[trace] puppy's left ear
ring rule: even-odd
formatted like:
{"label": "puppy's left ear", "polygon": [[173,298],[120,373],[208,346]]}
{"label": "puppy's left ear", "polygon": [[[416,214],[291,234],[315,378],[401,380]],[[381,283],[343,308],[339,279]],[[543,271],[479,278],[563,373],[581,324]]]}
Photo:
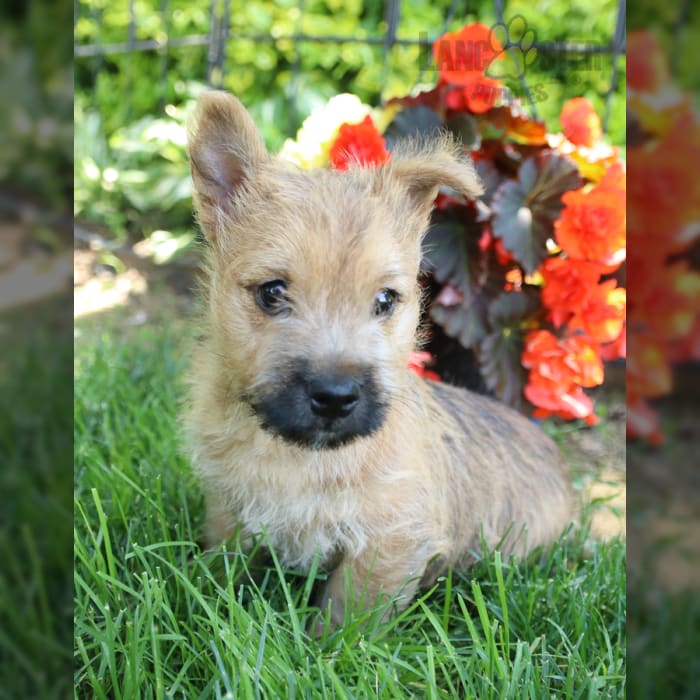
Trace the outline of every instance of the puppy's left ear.
{"label": "puppy's left ear", "polygon": [[250,115],[238,99],[225,92],[212,90],[204,93],[199,97],[195,112],[188,125],[188,145],[194,189],[195,202],[203,229],[210,239],[216,238],[215,223],[217,210],[230,214],[250,186],[262,165],[270,159],[261,136]]}
{"label": "puppy's left ear", "polygon": [[469,198],[474,198],[483,193],[483,186],[469,157],[465,155],[461,146],[455,142],[449,134],[428,142],[413,142],[400,146],[392,154],[392,158],[384,168],[386,178],[402,185],[415,208],[422,214],[429,214],[440,186],[444,185]]}

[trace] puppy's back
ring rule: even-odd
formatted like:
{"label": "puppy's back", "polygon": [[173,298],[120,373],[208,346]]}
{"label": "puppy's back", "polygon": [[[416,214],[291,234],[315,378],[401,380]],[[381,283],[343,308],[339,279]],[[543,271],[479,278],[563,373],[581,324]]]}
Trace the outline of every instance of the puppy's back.
{"label": "puppy's back", "polygon": [[463,559],[469,549],[479,551],[482,532],[490,548],[499,545],[504,555],[511,553],[522,555],[539,545],[551,543],[563,532],[572,517],[573,501],[568,472],[557,445],[534,423],[512,409],[491,398],[445,384],[429,381],[425,383],[433,410],[442,414],[442,426],[434,439],[442,443],[435,453],[434,469],[444,471],[444,481],[454,486],[453,492],[446,494],[452,522],[463,523],[465,528],[458,538],[465,544],[452,555]]}

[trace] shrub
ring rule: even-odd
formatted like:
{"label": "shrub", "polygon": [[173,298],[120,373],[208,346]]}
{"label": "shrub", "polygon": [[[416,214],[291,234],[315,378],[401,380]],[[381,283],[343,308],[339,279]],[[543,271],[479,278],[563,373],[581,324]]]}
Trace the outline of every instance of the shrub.
{"label": "shrub", "polygon": [[[425,286],[429,290],[431,323],[473,353],[487,388],[505,402],[539,417],[579,418],[592,425],[597,420],[591,399],[583,390],[603,383],[605,361],[625,356],[625,289],[619,285],[620,268],[625,258],[625,171],[617,149],[604,144],[599,119],[588,99],[575,98],[564,103],[561,116],[563,133],[548,133],[544,123],[527,117],[500,79],[492,77],[492,65],[508,59],[488,27],[476,23],[442,37],[433,45],[439,76],[435,86],[418,94],[390,101],[384,110],[373,110],[351,95],[337,97],[309,117],[314,127],[302,126],[296,140],[287,142],[281,154],[300,164],[345,168],[349,158],[380,168],[397,140],[410,136],[427,136],[443,128],[453,133],[472,157],[486,188],[483,196],[470,202],[447,190],[439,193],[425,247]],[[337,109],[338,103],[355,105],[353,110]]]}

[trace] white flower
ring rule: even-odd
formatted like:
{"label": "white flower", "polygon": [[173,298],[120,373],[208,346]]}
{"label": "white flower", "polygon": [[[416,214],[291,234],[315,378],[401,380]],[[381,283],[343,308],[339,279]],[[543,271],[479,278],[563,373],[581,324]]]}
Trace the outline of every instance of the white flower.
{"label": "white flower", "polygon": [[303,123],[297,134],[296,140],[287,139],[280,153],[281,157],[306,168],[323,167],[328,164],[329,150],[338,133],[340,126],[345,123],[356,124],[362,122],[372,111],[370,107],[366,105],[355,95],[344,93],[333,97],[322,107],[314,109]]}

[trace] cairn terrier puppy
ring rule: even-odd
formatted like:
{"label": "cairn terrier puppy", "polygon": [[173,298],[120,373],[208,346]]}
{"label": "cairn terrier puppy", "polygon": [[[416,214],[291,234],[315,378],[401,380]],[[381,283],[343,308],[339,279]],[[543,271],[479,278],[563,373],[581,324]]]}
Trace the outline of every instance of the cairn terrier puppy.
{"label": "cairn terrier puppy", "polygon": [[330,575],[318,602],[335,625],[342,624],[348,599],[347,580],[366,606],[382,595],[390,596],[399,608],[408,605],[418,585],[430,583],[449,566],[467,567],[484,540],[504,553],[521,555],[558,537],[570,520],[572,499],[568,477],[555,444],[532,422],[490,398],[422,379],[407,368],[410,353],[416,348],[421,296],[418,280],[421,242],[439,186],[444,185],[471,199],[482,191],[471,163],[447,137],[395,151],[386,166],[345,171],[303,170],[269,156],[249,114],[235,97],[213,90],[202,95],[190,126],[189,145],[197,218],[207,240],[205,293],[209,304],[205,335],[195,352],[190,378],[190,404],[185,420],[193,462],[202,479],[206,503],[206,542],[213,547],[238,532],[244,541],[263,531],[284,566],[305,568],[317,554]]}

